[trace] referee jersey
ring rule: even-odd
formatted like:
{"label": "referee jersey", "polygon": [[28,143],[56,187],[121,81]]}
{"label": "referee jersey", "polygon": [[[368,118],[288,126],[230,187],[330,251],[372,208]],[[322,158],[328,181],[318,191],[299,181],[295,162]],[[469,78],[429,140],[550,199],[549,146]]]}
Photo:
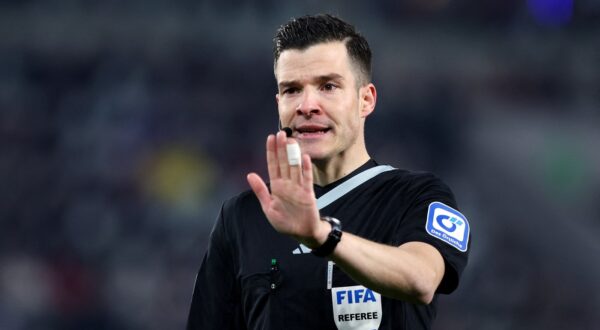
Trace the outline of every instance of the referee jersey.
{"label": "referee jersey", "polygon": [[[453,193],[443,182],[432,174],[393,169],[379,174],[346,193],[320,210],[321,216],[331,216],[342,220],[343,230],[372,241],[394,246],[413,241],[425,242],[437,248],[445,261],[445,274],[433,300],[429,305],[418,305],[382,296],[358,284],[326,258],[320,258],[311,254],[309,249],[290,238],[275,231],[266,218],[255,195],[250,190],[224,202],[210,236],[209,244],[196,279],[188,321],[187,329],[429,329],[436,314],[437,295],[451,293],[458,285],[461,274],[467,263],[470,243],[470,233],[467,220],[458,212]],[[323,187],[314,185],[315,193],[318,198],[355,176],[378,165],[371,160],[352,173],[335,182]]]}

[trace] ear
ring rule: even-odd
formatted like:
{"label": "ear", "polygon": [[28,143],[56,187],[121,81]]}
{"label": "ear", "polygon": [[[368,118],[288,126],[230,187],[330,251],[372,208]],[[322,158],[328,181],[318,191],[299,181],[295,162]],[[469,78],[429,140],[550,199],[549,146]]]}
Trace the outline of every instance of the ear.
{"label": "ear", "polygon": [[276,104],[279,105],[279,93],[277,93],[276,95],[275,93]]}
{"label": "ear", "polygon": [[373,112],[375,108],[377,97],[377,93],[374,84],[370,83],[359,89],[360,105],[360,114],[359,114],[361,118],[365,118]]}

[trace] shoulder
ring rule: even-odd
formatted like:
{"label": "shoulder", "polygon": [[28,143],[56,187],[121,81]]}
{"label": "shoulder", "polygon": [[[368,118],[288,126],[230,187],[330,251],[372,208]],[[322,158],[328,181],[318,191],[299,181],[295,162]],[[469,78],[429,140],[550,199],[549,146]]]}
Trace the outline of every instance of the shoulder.
{"label": "shoulder", "polygon": [[435,190],[446,192],[451,192],[449,186],[439,177],[431,172],[421,171],[411,171],[403,169],[395,169],[390,171],[382,173],[379,179],[380,182],[393,185],[397,188],[400,188],[408,193],[419,194],[428,191]]}
{"label": "shoulder", "polygon": [[387,178],[399,181],[408,182],[412,182],[410,183],[416,182],[436,180],[441,180],[436,175],[430,172],[424,171],[415,171],[403,169],[395,168],[394,169],[386,172],[383,172],[382,175],[387,177]]}
{"label": "shoulder", "polygon": [[457,207],[455,196],[450,187],[439,177],[431,172],[421,171],[413,171],[402,169],[396,169],[385,172],[378,176],[376,182],[373,183],[373,188],[384,195],[387,200],[391,200],[395,201],[400,205],[405,205],[410,208],[426,206],[435,201],[441,202],[455,208]]}
{"label": "shoulder", "polygon": [[262,214],[263,214],[258,201],[252,191],[248,190],[233,196],[225,200],[222,205],[215,227],[231,239],[241,234],[247,226],[260,222]]}
{"label": "shoulder", "polygon": [[232,215],[237,217],[244,214],[249,211],[258,208],[260,209],[260,205],[254,193],[250,190],[246,190],[238,194],[227,199],[223,204],[223,209],[224,217],[232,216]]}
{"label": "shoulder", "polygon": [[229,208],[233,208],[245,205],[250,203],[257,202],[257,200],[254,194],[251,190],[246,190],[225,200],[224,205],[224,207]]}

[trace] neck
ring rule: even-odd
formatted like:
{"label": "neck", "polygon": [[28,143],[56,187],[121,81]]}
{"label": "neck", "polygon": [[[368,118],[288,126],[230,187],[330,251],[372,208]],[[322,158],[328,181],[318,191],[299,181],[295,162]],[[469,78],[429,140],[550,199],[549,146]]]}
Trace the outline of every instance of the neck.
{"label": "neck", "polygon": [[347,159],[343,153],[332,159],[322,160],[313,160],[313,177],[314,183],[320,186],[324,186],[340,179],[349,174],[367,162],[370,158],[369,154],[365,151],[361,155],[352,157],[351,159]]}

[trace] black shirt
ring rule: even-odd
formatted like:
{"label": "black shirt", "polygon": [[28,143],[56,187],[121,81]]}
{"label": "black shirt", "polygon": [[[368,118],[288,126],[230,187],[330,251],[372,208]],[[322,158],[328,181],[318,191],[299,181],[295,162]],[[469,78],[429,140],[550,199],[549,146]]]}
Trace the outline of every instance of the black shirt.
{"label": "black shirt", "polygon": [[[328,260],[311,254],[296,241],[275,231],[269,223],[252,191],[246,191],[224,203],[210,237],[209,244],[196,280],[188,322],[188,329],[336,329],[334,317],[344,322],[356,318],[380,318],[380,329],[428,329],[436,315],[437,295],[430,305],[419,305],[380,296],[381,314],[356,313],[352,315],[334,316],[332,290],[327,288]],[[460,276],[467,262],[469,240],[465,241],[462,249],[434,235],[427,229],[428,213],[433,202],[440,202],[456,210],[456,204],[452,193],[448,187],[432,174],[411,172],[403,170],[394,170],[382,173],[358,186],[321,210],[320,214],[341,219],[343,230],[372,241],[394,246],[413,241],[426,242],[439,250],[445,261],[445,273],[437,293],[450,293],[457,287]],[[371,160],[349,175],[325,187],[314,186],[317,199],[354,176],[378,164]],[[358,284],[334,265],[330,276],[332,288],[349,287]],[[445,224],[455,226],[458,216]],[[364,291],[356,297],[365,298]]]}

